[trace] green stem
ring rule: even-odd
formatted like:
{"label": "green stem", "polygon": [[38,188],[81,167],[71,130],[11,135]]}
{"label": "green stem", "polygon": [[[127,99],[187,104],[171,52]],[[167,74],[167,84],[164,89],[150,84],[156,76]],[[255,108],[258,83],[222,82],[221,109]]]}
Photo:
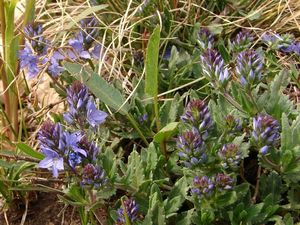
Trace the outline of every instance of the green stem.
{"label": "green stem", "polygon": [[137,123],[133,117],[128,113],[126,116],[129,121],[132,125],[133,127],[138,133],[143,141],[146,145],[147,147],[149,144],[142,132],[139,128]]}

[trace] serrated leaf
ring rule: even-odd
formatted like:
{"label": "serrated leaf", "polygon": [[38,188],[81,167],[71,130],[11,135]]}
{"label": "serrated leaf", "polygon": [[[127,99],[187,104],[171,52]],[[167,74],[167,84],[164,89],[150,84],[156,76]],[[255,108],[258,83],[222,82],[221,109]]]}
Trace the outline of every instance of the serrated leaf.
{"label": "serrated leaf", "polygon": [[156,27],[153,32],[149,39],[148,46],[147,45],[145,72],[146,70],[145,83],[145,92],[151,96],[153,97],[157,96],[158,92],[158,59],[159,53],[160,33],[160,26],[156,26]]}
{"label": "serrated leaf", "polygon": [[115,88],[106,81],[98,74],[90,70],[88,70],[82,66],[78,64],[67,62],[63,64],[67,71],[78,80],[84,83],[94,95],[107,105],[117,111],[124,115],[128,115],[129,107],[128,102],[124,104],[125,100],[119,90]]}
{"label": "serrated leaf", "polygon": [[282,182],[281,178],[276,172],[272,171],[268,176],[265,175],[261,176],[260,181],[260,187],[259,185],[260,190],[260,194],[261,198],[265,198],[271,194],[272,200],[272,204],[276,204],[280,200],[282,188]]}
{"label": "serrated leaf", "polygon": [[215,201],[216,206],[221,208],[232,204],[238,200],[238,198],[236,192],[237,191],[231,191],[227,192],[217,197],[217,199]]}
{"label": "serrated leaf", "polygon": [[20,150],[27,155],[31,157],[39,160],[43,160],[44,159],[44,155],[36,151],[27,145],[28,144],[22,143],[17,143],[16,145],[19,150]]}
{"label": "serrated leaf", "polygon": [[168,197],[164,202],[166,218],[168,218],[169,217],[179,209],[184,201],[185,201],[185,197],[187,189],[187,183],[185,177],[183,177],[177,181],[174,186],[170,192]]}
{"label": "serrated leaf", "polygon": [[186,211],[188,212],[181,213],[181,214],[178,218],[178,222],[175,224],[180,225],[190,225],[192,222],[192,218],[194,210],[195,209],[191,209],[191,210]]}
{"label": "serrated leaf", "polygon": [[163,128],[154,136],[153,140],[158,143],[160,143],[160,142],[168,139],[174,135],[177,130],[177,128],[179,124],[178,122],[174,122],[170,123]]}

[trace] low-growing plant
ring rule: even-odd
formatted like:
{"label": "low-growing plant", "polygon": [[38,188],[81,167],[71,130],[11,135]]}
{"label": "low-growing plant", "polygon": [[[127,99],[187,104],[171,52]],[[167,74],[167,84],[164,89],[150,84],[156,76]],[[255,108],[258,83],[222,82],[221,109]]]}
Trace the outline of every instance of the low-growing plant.
{"label": "low-growing plant", "polygon": [[[77,17],[70,27],[77,25],[79,29],[65,32],[66,41],[59,43],[44,37],[44,25],[33,22],[24,27],[25,45],[19,52],[20,67],[32,79],[49,75],[52,87],[66,100],[65,112],[41,121],[42,125],[37,134],[38,149],[42,154],[35,152],[26,145],[18,143],[17,148],[39,163],[22,163],[20,167],[7,167],[4,171],[5,176],[13,178],[0,183],[0,193],[11,202],[14,190],[30,190],[30,186],[22,186],[20,173],[35,165],[39,168],[49,170],[55,178],[61,178],[59,200],[77,209],[82,224],[192,224],[296,224],[299,220],[299,195],[300,119],[298,106],[291,98],[288,88],[299,89],[298,68],[299,54],[299,43],[292,35],[267,32],[258,40],[251,31],[241,30],[230,38],[216,27],[196,24],[182,28],[184,32],[173,32],[172,18],[178,13],[178,20],[192,21],[190,16],[176,10],[182,3],[175,1],[169,4],[164,1],[147,1],[137,5],[141,10],[137,10],[131,15],[150,16],[148,21],[141,21],[134,25],[145,33],[142,43],[138,41],[132,43],[141,54],[136,53],[130,59],[124,58],[125,66],[119,69],[120,73],[134,72],[130,94],[126,93],[118,80],[113,80],[100,62],[110,62],[109,50],[114,40],[100,42],[103,24],[97,18],[97,11],[108,8],[122,13],[125,6],[121,1],[102,6],[93,1],[93,10],[84,12],[84,18]],[[206,7],[210,7],[213,14],[225,10],[226,2],[210,3],[205,1]],[[117,15],[107,16],[104,21],[114,20]],[[100,209],[105,211],[106,218],[99,216]],[[285,66],[280,60],[281,55],[287,60]],[[163,14],[154,14],[156,6]],[[119,47],[127,42],[120,39]]]}

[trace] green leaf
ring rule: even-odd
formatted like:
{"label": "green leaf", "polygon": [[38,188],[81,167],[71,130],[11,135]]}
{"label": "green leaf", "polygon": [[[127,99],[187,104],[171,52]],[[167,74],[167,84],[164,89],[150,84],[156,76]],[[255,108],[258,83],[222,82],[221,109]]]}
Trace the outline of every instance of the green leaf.
{"label": "green leaf", "polygon": [[171,122],[173,123],[170,123],[159,131],[154,137],[153,140],[158,143],[160,143],[160,142],[168,139],[174,135],[174,134],[177,130],[178,124],[180,123],[176,122]]}
{"label": "green leaf", "polygon": [[282,183],[281,178],[276,172],[272,171],[268,176],[265,175],[261,176],[260,181],[260,194],[261,198],[266,198],[269,194],[273,194],[271,195],[272,199],[272,204],[276,204],[280,200],[282,188]]}
{"label": "green leaf", "polygon": [[215,201],[216,206],[221,208],[232,204],[238,200],[238,199],[237,195],[235,191],[231,191],[227,192],[221,195],[219,195]]}
{"label": "green leaf", "polygon": [[168,198],[164,201],[166,218],[167,218],[171,216],[180,208],[182,204],[185,200],[186,193],[188,188],[187,185],[186,179],[187,178],[183,177],[177,181],[172,189],[169,194]]}
{"label": "green leaf", "polygon": [[[150,143],[150,144],[146,151],[147,153],[147,157],[146,162],[147,162],[146,166],[145,171],[146,178],[151,179],[152,179],[152,172],[156,169],[158,160],[158,156],[156,148],[154,144],[155,143]],[[151,177],[150,175],[151,173]]]}
{"label": "green leaf", "polygon": [[21,151],[29,156],[39,160],[43,160],[44,159],[44,155],[36,151],[30,147],[26,144],[24,143],[17,143],[16,145],[19,150],[21,150]]}
{"label": "green leaf", "polygon": [[98,74],[90,70],[88,70],[82,66],[78,64],[66,62],[64,66],[68,72],[78,80],[84,83],[95,96],[105,103],[105,104],[124,115],[127,115],[129,110],[129,105],[128,103],[124,103],[125,101],[124,97],[122,95],[119,90],[115,88],[106,81]]}
{"label": "green leaf", "polygon": [[194,210],[195,209],[191,209],[191,210],[186,211],[188,212],[181,213],[181,214],[178,219],[178,222],[175,224],[180,225],[190,225],[192,222],[192,218]]}
{"label": "green leaf", "polygon": [[158,92],[158,59],[159,53],[160,33],[160,26],[157,26],[154,30],[152,34],[149,39],[148,46],[147,45],[145,72],[146,70],[145,85],[145,92],[151,96],[153,97],[157,96]]}

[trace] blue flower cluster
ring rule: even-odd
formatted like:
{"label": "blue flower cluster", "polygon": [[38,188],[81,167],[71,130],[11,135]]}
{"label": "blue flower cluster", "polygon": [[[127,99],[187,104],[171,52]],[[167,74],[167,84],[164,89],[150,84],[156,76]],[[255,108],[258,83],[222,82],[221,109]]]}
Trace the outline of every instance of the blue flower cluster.
{"label": "blue flower cluster", "polygon": [[[125,199],[123,203],[126,211],[126,214],[128,218],[131,223],[135,222],[138,218],[138,205],[137,205],[135,200],[131,198],[129,199]],[[124,211],[123,207],[122,207],[117,210],[118,216],[118,222],[122,224],[126,224],[125,214]]]}
{"label": "blue flower cluster", "polygon": [[25,48],[19,51],[20,67],[22,69],[28,69],[28,78],[33,78],[37,76],[47,64],[49,64],[48,68],[46,72],[47,72],[54,77],[56,77],[64,71],[63,67],[59,66],[59,61],[63,59],[63,55],[58,52],[59,51],[54,51],[50,59],[47,55],[48,51],[50,48],[50,42],[44,38],[43,33],[43,28],[41,24],[29,24],[24,28],[25,42]]}
{"label": "blue flower cluster", "polygon": [[200,199],[204,198],[208,198],[213,195],[216,191],[231,190],[233,189],[233,187],[235,180],[229,176],[223,173],[218,173],[217,175],[211,178],[207,176],[195,177],[193,183],[193,188],[191,188],[191,193],[195,195]]}
{"label": "blue flower cluster", "polygon": [[289,34],[285,34],[281,35],[274,33],[265,33],[262,37],[262,41],[272,48],[275,49],[279,50],[285,53],[294,53],[300,56],[300,42],[295,40],[293,36]]}
{"label": "blue flower cluster", "polygon": [[207,49],[200,57],[201,61],[202,70],[207,79],[211,82],[214,87],[221,87],[226,88],[226,86],[229,80],[230,76],[228,70],[224,64],[224,61],[221,55],[215,50],[211,49]]}
{"label": "blue flower cluster", "polygon": [[206,28],[201,28],[198,33],[198,35],[197,40],[200,46],[203,50],[206,49],[211,49],[213,46],[215,42],[215,36]]}
{"label": "blue flower cluster", "polygon": [[178,137],[177,142],[177,148],[180,150],[179,155],[185,167],[191,168],[196,167],[206,162],[207,157],[206,152],[206,148],[205,141],[209,136],[209,132],[213,127],[213,123],[208,107],[204,101],[200,100],[194,100],[189,102],[184,113],[181,117],[182,121],[192,128],[184,132]]}
{"label": "blue flower cluster", "polygon": [[78,81],[75,81],[67,90],[67,100],[69,108],[68,112],[64,113],[64,118],[66,122],[80,129],[85,129],[90,127],[93,129],[97,128],[100,124],[104,122],[106,117],[107,117],[107,113],[97,110],[92,96],[89,95],[88,89],[85,85]]}
{"label": "blue flower cluster", "polygon": [[248,31],[243,31],[245,30],[241,31],[240,31],[231,42],[231,48],[236,52],[240,52],[248,48],[251,44],[254,39],[250,32]]}
{"label": "blue flower cluster", "polygon": [[260,149],[260,153],[264,154],[268,153],[269,148],[276,145],[278,142],[280,138],[280,126],[277,120],[270,116],[271,115],[264,114],[266,115],[260,114],[262,115],[259,115],[255,118],[253,118],[253,127],[252,136],[255,143]]}
{"label": "blue flower cluster", "polygon": [[99,34],[99,30],[97,27],[98,24],[96,18],[92,17],[94,18],[86,18],[80,21],[80,31],[76,34],[74,39],[69,39],[69,44],[72,48],[73,49],[68,51],[68,55],[71,59],[75,60],[80,59],[99,59],[100,57],[101,49],[101,45],[99,44],[94,44],[96,39]]}
{"label": "blue flower cluster", "polygon": [[228,144],[223,145],[221,149],[219,150],[218,155],[220,157],[221,161],[221,165],[225,168],[232,167],[232,168],[236,168],[242,159],[240,150],[239,150],[238,146],[232,143],[228,143]]}
{"label": "blue flower cluster", "polygon": [[51,45],[50,41],[44,38],[42,25],[38,24],[29,24],[25,27],[24,31],[25,37],[25,48],[19,51],[20,67],[22,69],[27,69],[29,78],[34,78],[41,72],[43,68],[47,68],[45,72],[49,73],[54,78],[58,77],[65,69],[61,66],[60,67],[60,62],[67,57],[73,60],[85,59],[99,59],[101,52],[101,44],[94,44],[96,39],[99,34],[99,30],[97,27],[97,22],[96,18],[87,18],[80,21],[80,30],[74,39],[69,39],[69,45],[73,48],[66,51],[66,55],[62,49],[53,51],[51,55],[50,53]]}
{"label": "blue flower cluster", "polygon": [[254,50],[246,50],[240,53],[239,53],[237,57],[236,74],[238,78],[240,83],[244,88],[248,89],[252,87],[260,81],[261,81],[264,64],[263,63],[264,61],[262,56]]}
{"label": "blue flower cluster", "polygon": [[[64,170],[64,163],[78,176],[82,179],[81,184],[83,187],[96,189],[101,187],[107,183],[106,175],[103,169],[97,165],[96,157],[99,152],[99,150],[94,143],[90,141],[85,133],[85,129],[90,127],[94,129],[105,121],[107,114],[104,112],[97,110],[93,98],[89,96],[88,90],[86,86],[77,81],[75,81],[67,91],[67,99],[70,109],[71,110],[64,115],[66,122],[75,126],[75,132],[71,133],[63,129],[62,125],[59,123],[54,124],[54,123],[47,121],[43,124],[38,134],[38,139],[40,143],[40,148],[45,157],[39,164],[39,168],[46,168],[53,171],[53,177],[58,177],[58,172]],[[81,168],[80,172],[77,171]]]}
{"label": "blue flower cluster", "polygon": [[[78,146],[78,142],[79,142],[82,136],[78,133],[70,133],[64,130],[60,123],[55,124],[47,120],[42,126],[38,133],[38,139],[40,143],[40,148],[43,153],[45,157],[39,164],[39,168],[46,168],[52,170],[54,177],[58,177],[58,170],[64,170],[64,159],[65,157],[69,158],[69,155],[74,155],[79,159],[73,160],[79,163],[81,162],[81,157],[86,157],[86,151]],[[76,164],[68,164],[72,167],[76,166]]]}

